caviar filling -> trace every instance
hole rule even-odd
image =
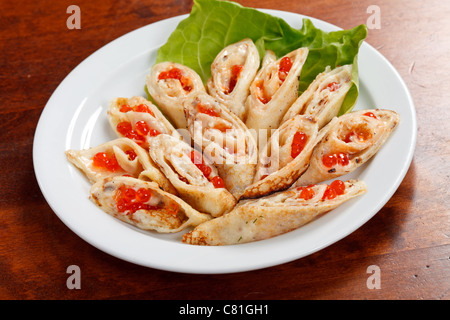
[[[331,168],[337,165],[345,166],[349,164],[349,159],[348,154],[341,152],[337,152],[339,153],[333,153],[324,155],[322,158],[322,164],[326,167]]]
[[[329,185],[327,185],[321,199],[324,200],[330,200],[335,198],[339,195],[341,195],[345,193],[345,188],[346,190],[345,184],[343,181],[339,180],[335,180]],[[308,200],[312,199],[316,194],[314,190],[315,185],[311,185],[303,187],[298,187],[297,190],[299,193],[298,197],[299,199]]]
[[[217,121],[210,121],[208,120],[203,128],[206,130],[215,129],[223,133],[227,133],[228,130],[233,130],[232,124],[226,120],[220,117],[220,111],[215,110],[212,106],[199,102],[196,106],[198,113],[205,114],[211,117],[217,118]],[[230,154],[235,154],[237,150],[238,146],[234,143],[234,139],[232,144],[227,142],[230,140],[225,139],[226,143],[222,146],[224,150]]]
[[[283,82],[284,82],[289,72],[292,67],[293,62],[292,61],[289,57],[284,57],[280,60],[279,67],[278,76],[282,83]]]
[[[280,85],[284,82],[288,75],[291,69],[293,64],[292,60],[288,57],[283,57],[280,61],[277,74],[278,74],[278,78],[280,81]],[[265,81],[261,80],[256,83],[256,86],[258,90],[257,98],[259,99],[261,103],[266,104],[272,99],[272,96],[268,94],[264,88],[264,82]]]
[[[338,138],[342,141],[346,143],[363,143],[373,138],[372,130],[370,130],[369,126],[366,122],[361,122],[351,127],[345,129],[339,133]],[[347,153],[340,152],[326,154],[322,158],[322,163],[326,168],[331,168],[337,165],[344,166],[348,165],[350,160],[354,155],[352,156]],[[362,115],[368,117],[376,119],[378,118],[371,112],[367,112]]]
[[[215,188],[223,188],[225,187],[223,179],[219,176],[217,176],[211,177],[212,170],[210,166],[205,163],[203,158],[201,154],[198,152],[194,150],[192,150],[190,156],[191,160],[209,181],[213,184]]]
[[[122,169],[119,164],[114,153],[111,154],[106,152],[98,152],[93,156],[92,160],[95,167],[108,171],[113,172],[121,171]]]
[[[231,70],[230,78],[228,86],[224,91],[225,94],[230,94],[234,89],[236,85],[240,75],[243,69],[243,66],[241,65],[232,65],[230,72]]]
[[[140,104],[135,106],[131,106],[127,104],[124,104],[120,106],[119,111],[123,113],[130,112],[128,111],[139,112],[148,113],[154,117],[154,114],[148,106],[144,104]]]
[[[169,215],[177,216],[180,206],[174,201],[170,200],[165,203],[157,199],[153,199],[158,196],[156,196],[151,189],[147,188],[134,188],[123,185],[117,189],[114,194],[113,197],[118,211],[125,214],[132,214],[139,210],[164,210],[165,213]]]
[[[300,131],[299,131],[294,134],[294,135],[291,147],[291,158],[295,158],[301,153],[305,146],[308,140],[308,136],[304,133]]]
[[[330,82],[328,85],[323,88],[323,90],[327,89],[330,91],[328,92],[333,92],[339,89],[342,86],[339,83],[335,82]]]
[[[178,80],[184,91],[188,93],[192,91],[193,87],[192,82],[188,77],[184,76],[182,70],[174,67],[166,71],[161,72],[158,77],[158,80],[164,80],[171,79]]]
[[[134,123],[134,129],[130,122],[126,121],[119,122],[116,127],[117,131],[122,135],[127,138],[131,139],[137,143],[137,144],[142,145],[146,140],[147,136],[153,137],[162,133],[157,130],[151,128],[145,121],[141,120]]]

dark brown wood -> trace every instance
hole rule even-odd
[[[413,162],[404,180],[392,198],[377,215],[349,236],[323,250],[296,261],[257,271],[220,275],[187,275],[145,268],[118,259],[100,251],[81,239],[62,223],[47,204],[36,182],[32,161],[33,136],[40,114],[52,93],[71,70],[96,50],[118,37],[141,26],[190,11],[191,0],[146,1],[76,1],[82,12],[81,30],[68,30],[66,24],[68,2],[17,0],[2,3],[0,37],[1,48],[0,125],[0,299],[326,299],[450,299],[450,195],[449,191],[450,159],[449,111],[450,3],[445,1],[385,0],[376,2],[381,11],[381,29],[369,29],[367,42],[376,48],[395,66],[411,91],[417,111],[418,123],[418,139]],[[284,10],[312,16],[348,29],[368,20],[367,8],[374,3],[368,0],[350,1],[310,1],[240,0],[244,6]],[[66,285],[68,265],[79,265],[82,272],[81,290],[69,290]],[[366,282],[369,276],[367,267],[375,264],[381,269],[381,289],[368,289]]]

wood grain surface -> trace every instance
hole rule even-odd
[[[74,1],[17,1],[2,1],[0,15],[1,71],[0,102],[0,299],[245,299],[450,299],[450,293],[450,160],[450,89],[450,2],[410,0],[354,1],[257,0],[237,1],[246,6],[283,10],[303,14],[327,21],[342,28],[349,28],[368,21],[367,7],[376,4],[380,9],[381,29],[369,29],[366,41],[378,50],[393,64],[405,81],[413,97],[418,118],[418,139],[412,164],[404,180],[390,201],[369,221],[350,235],[323,250],[301,259],[262,270],[222,275],[193,275],[161,271],[132,264],[113,257],[95,248],[80,238],[58,219],[42,195],[36,180],[32,160],[33,137],[40,115],[52,93],[71,70],[99,48],[122,35],[153,22],[189,12],[192,4],[190,0]],[[73,3],[81,8],[81,30],[68,30],[66,8]],[[68,289],[66,269],[71,265],[79,265],[81,272],[81,289]],[[366,284],[369,275],[366,269],[371,265],[379,266],[381,271],[381,289],[369,289]]]

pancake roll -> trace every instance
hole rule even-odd
[[[247,187],[242,197],[245,198],[253,198],[263,196],[278,191],[286,189],[292,185],[305,171],[308,167],[311,155],[315,146],[320,139],[318,132],[318,125],[316,120],[311,117],[298,115],[284,123],[273,133],[268,142],[259,153],[258,163],[253,183]]]
[[[70,149],[65,152],[68,160],[85,174],[91,184],[95,183],[104,179],[116,176],[127,176],[155,182],[163,189],[168,192],[176,193],[176,191],[169,181],[163,174],[149,156],[146,150],[130,139],[126,138],[119,138],[100,145],[83,150],[76,150]]]
[[[328,66],[325,71],[319,74],[309,86],[306,91],[302,93],[288,110],[284,116],[282,122],[286,121],[296,115],[301,114],[316,118],[320,129],[328,123],[333,118],[338,115],[344,100],[348,92],[352,85],[352,65],[345,65],[332,69]]]
[[[100,208],[105,212],[118,219],[143,230],[149,230],[161,233],[172,233],[181,231],[190,226],[196,226],[211,219],[209,215],[201,213],[194,209],[185,202],[173,194],[163,191],[155,183],[129,177],[110,177],[93,184],[90,191],[90,199]]]
[[[215,217],[219,216],[226,212],[230,211],[235,205],[236,201],[232,194],[226,188],[223,180],[219,175],[217,169],[210,160],[202,155],[201,151],[196,150],[184,141],[169,135],[161,134],[150,141],[149,154],[152,159],[178,192],[179,196],[194,208],[201,212],[210,214]]]
[[[186,129],[186,121],[184,116],[184,112],[182,104],[185,99],[202,92],[207,92],[199,75],[192,69],[179,63],[167,62],[161,62],[153,66],[150,73],[146,79],[146,86],[149,93],[157,105],[177,129]]]
[[[294,230],[308,223],[319,216],[338,207],[343,203],[366,192],[366,186],[363,181],[353,180],[345,182],[337,180],[329,184],[323,184],[286,190],[256,199],[242,201],[230,212],[218,218],[205,222],[194,228],[194,230],[183,235],[182,241],[189,244],[214,246],[233,245],[268,239]]]
[[[112,100],[109,105],[107,115],[110,125],[118,137],[125,137],[134,141],[145,149],[148,148],[149,139],[162,133],[172,135],[177,137],[181,137],[172,125],[155,105],[151,102],[140,96],[134,96],[130,98],[119,97]]]
[[[373,109],[369,110],[361,110],[348,113],[339,117],[335,117],[328,125],[323,128],[323,137],[314,149],[308,169],[300,177],[295,184],[295,186],[304,186],[335,178],[351,172],[365,163],[373,156],[374,156],[387,140],[399,122],[399,116],[395,111],[383,109]]]
[[[211,65],[211,77],[207,83],[207,89],[209,94],[225,106],[242,120],[245,119],[247,112],[245,102],[249,94],[249,88],[259,68],[260,60],[257,48],[251,39],[245,39],[227,46],[218,54]]]
[[[185,106],[186,117],[189,131],[195,143],[209,159],[211,159],[218,170],[219,174],[223,178],[226,188],[233,194],[236,199],[239,199],[246,187],[252,183],[257,163],[257,146],[254,137],[245,125],[238,117],[219,102],[207,94],[200,94],[194,98],[186,101]]]
[[[283,116],[298,96],[299,77],[308,54],[308,48],[300,48],[291,52],[277,60],[273,52],[268,51],[263,60],[263,64],[256,76],[250,87],[250,94],[246,101],[248,111],[248,115],[245,123],[249,129],[262,130],[266,130],[269,137],[272,129],[277,129]]]

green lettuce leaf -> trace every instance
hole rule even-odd
[[[282,19],[230,1],[212,0],[195,0],[190,14],[186,19],[182,20],[164,45],[158,50],[156,62],[170,61],[180,63],[189,67],[196,71],[205,83],[211,76],[211,64],[218,53],[226,46],[246,38],[252,39],[256,45],[262,59],[265,50],[272,50],[278,58],[300,47],[308,47],[310,51],[300,76],[299,95],[303,92],[319,73],[325,70],[326,65],[334,68],[339,65],[353,64],[352,86],[348,93],[340,110],[340,114],[350,111],[357,100],[359,90],[357,60],[357,56],[360,45],[367,35],[367,29],[365,25],[360,25],[352,29],[333,32],[326,32],[316,28],[309,19],[303,19],[302,28],[298,29],[293,28]]]

